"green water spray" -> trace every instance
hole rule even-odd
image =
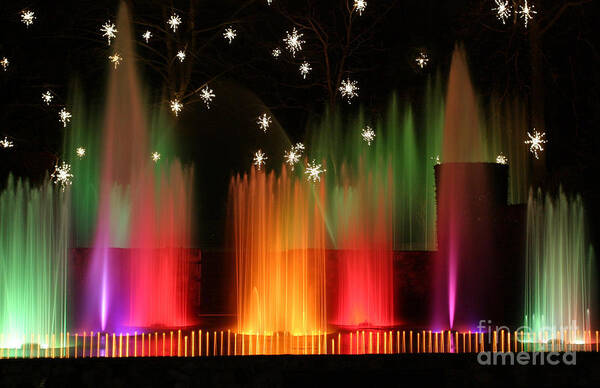
[[[71,164],[74,177],[70,190],[71,194],[71,211],[73,230],[73,237],[74,245],[78,247],[91,246],[95,229],[98,201],[98,193],[99,171],[101,151],[100,144],[101,124],[96,118],[100,116],[88,107],[79,87],[75,86],[72,90],[71,106],[77,114],[73,116],[71,124],[64,134],[62,157],[67,163]],[[77,148],[82,148],[86,151],[82,157],[77,154]]]
[[[586,238],[584,208],[582,200],[579,196],[570,198],[561,191],[555,199],[548,194],[544,196],[539,192],[536,194],[530,193],[527,210],[526,281],[525,296],[525,325],[528,329],[531,339],[536,333],[538,340],[542,336],[552,339],[560,335],[563,342],[572,343],[580,343],[586,339],[583,333],[591,329],[590,316],[590,309],[592,305],[592,278],[593,252]]]
[[[0,333],[2,337],[0,347],[7,348],[19,348],[26,343],[39,343],[43,346],[52,345],[45,342],[46,336],[60,338],[60,333],[65,333],[67,329],[67,263],[69,243],[69,220],[68,191],[63,193],[48,181],[38,188],[21,181],[16,181],[11,177],[8,182],[6,190],[0,194]]]
[[[311,129],[309,159],[316,158],[323,160],[327,167],[326,180],[330,212],[327,216],[327,223],[334,246],[337,238],[332,231],[339,230],[335,223],[345,218],[336,213],[343,210],[343,206],[334,202],[342,200],[343,188],[355,190],[367,181],[386,183],[379,189],[390,193],[393,213],[392,234],[394,249],[409,250],[432,250],[436,249],[435,228],[435,197],[434,166],[440,153],[444,106],[440,82],[430,82],[427,88],[425,108],[422,119],[417,120],[411,107],[399,102],[397,96],[392,96],[384,117],[376,121],[366,117],[363,112],[359,112],[354,119],[345,119],[339,114],[327,113],[319,124]],[[368,125],[376,131],[376,137],[370,146],[361,138],[361,131]],[[370,175],[369,180],[363,178]]]

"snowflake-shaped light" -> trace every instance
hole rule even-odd
[[[175,113],[176,117],[177,117],[180,111],[182,110],[183,106],[179,99],[175,98],[170,101],[170,108],[173,113]]]
[[[261,129],[265,132],[267,131],[269,127],[272,122],[272,118],[265,113],[257,117],[257,123]]]
[[[307,180],[310,181],[315,182],[319,181],[320,183],[320,175],[326,171],[327,170],[323,169],[321,164],[317,164],[313,159],[312,163],[308,163],[306,167],[305,173],[307,176]]]
[[[293,148],[284,153],[285,163],[289,165],[290,166],[292,171],[294,170],[295,166],[295,164],[299,162],[301,155],[292,147]]]
[[[284,153],[285,163],[289,165],[290,166],[292,171],[294,170],[295,166],[295,164],[299,162],[303,151],[305,146],[301,143],[297,143],[294,147],[293,145],[290,150]]]
[[[528,21],[533,19],[533,15],[537,14],[537,11],[534,10],[534,5],[529,6],[527,0],[525,0],[523,5],[519,6],[519,8],[518,13],[523,20],[526,29],[528,26]]]
[[[368,146],[370,146],[372,141],[374,141],[376,135],[374,130],[369,126],[368,125],[362,130],[361,135],[363,139],[363,140],[367,142]]]
[[[436,158],[432,157],[429,159],[433,160],[436,165],[440,165],[441,163],[440,157],[441,156],[437,155],[434,157]]]
[[[306,79],[306,77],[310,72],[312,69],[312,68],[309,63],[305,61],[305,62],[302,63],[299,68],[300,73],[303,77],[303,79]]]
[[[181,62],[183,62],[185,60],[186,56],[186,54],[184,50],[179,50],[176,56],[180,61]]]
[[[107,37],[108,43],[109,47],[111,43],[111,39],[115,38],[118,31],[113,23],[110,22],[110,20],[103,25],[102,26],[100,30],[103,34],[104,37]]]
[[[422,69],[426,67],[429,61],[429,58],[426,52],[424,51],[420,51],[415,60],[416,64]]]
[[[9,60],[5,57],[3,57],[1,61],[0,59],[0,64],[3,68],[4,71],[6,71],[9,65]]]
[[[267,4],[270,6],[272,4],[272,0],[267,0]]]
[[[148,43],[150,39],[152,36],[152,35],[151,31],[147,30],[142,36],[142,38],[146,41],[144,42]]]
[[[268,158],[262,151],[260,148],[254,155],[253,163],[257,168],[259,171],[261,168],[265,163],[265,162]]]
[[[83,147],[78,147],[76,150],[76,154],[80,159],[84,157],[86,153],[86,149]]]
[[[72,183],[73,174],[71,174],[71,165],[63,161],[61,165],[55,165],[55,169],[51,176],[54,183],[61,186],[63,192],[65,187],[71,185]]]
[[[0,147],[5,148],[12,148],[14,145],[12,141],[8,140],[8,139],[6,136],[4,139],[0,140]]]
[[[304,35],[298,32],[294,26],[291,34],[286,31],[286,36],[283,40],[286,45],[287,50],[291,52],[291,53],[294,58],[296,53],[302,50],[302,45],[306,42],[300,38]]]
[[[229,44],[231,44],[233,40],[237,35],[236,30],[231,27],[228,27],[223,34],[223,37],[228,40],[229,40]]]
[[[21,13],[21,20],[27,27],[32,24],[36,18],[34,12],[29,10],[23,10]]]
[[[108,57],[110,61],[114,66],[115,69],[119,66],[123,59],[121,55],[118,53],[116,53]]]
[[[362,16],[362,12],[366,9],[367,3],[365,0],[354,0],[354,10],[355,10],[360,14],[358,15]]]
[[[200,97],[206,105],[209,110],[210,108],[210,104],[215,96],[214,91],[207,86],[205,88],[201,90],[200,95]]]
[[[342,81],[340,88],[339,86],[339,90],[341,93],[342,98],[347,98],[349,104],[353,98],[358,96],[358,91],[359,89],[357,81],[351,81],[348,79],[344,81]]]
[[[50,105],[54,97],[49,89],[46,92],[42,93],[42,99],[45,104],[46,102],[46,105]]]
[[[496,12],[496,16],[504,25],[506,21],[510,16],[512,11],[511,10],[508,0],[495,0],[496,7],[491,9]]]
[[[174,32],[176,32],[178,28],[182,21],[178,14],[172,14],[170,18],[167,21],[167,23],[173,31]]]
[[[533,153],[536,159],[540,159],[539,158],[538,152],[542,152],[544,149],[542,145],[548,142],[544,139],[545,135],[545,132],[537,132],[534,127],[533,135],[528,132],[527,135],[530,138],[523,143],[530,145],[530,152]]]
[[[63,107],[59,113],[59,121],[64,125],[62,126],[66,128],[67,124],[71,121],[71,117],[72,117],[71,113],[69,112],[64,108]]]
[[[272,50],[272,55],[274,58],[278,58],[281,54],[281,49],[278,47],[277,47]]]
[[[152,159],[155,163],[159,161],[161,157],[160,153],[159,153],[155,151],[155,152],[152,153],[151,156]]]
[[[497,155],[496,159],[496,163],[504,165],[508,164],[508,158],[504,155],[502,153],[498,155]]]

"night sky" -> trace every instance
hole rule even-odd
[[[248,167],[227,157],[257,140],[226,136],[207,144],[215,133],[226,133],[244,121],[233,120],[221,100],[249,107],[247,116],[255,118],[253,107],[258,102],[268,107],[291,141],[302,141],[308,122],[320,116],[327,107],[353,113],[361,106],[369,117],[381,117],[392,91],[417,105],[427,80],[438,72],[446,80],[454,44],[465,43],[473,82],[483,105],[518,98],[531,108],[531,128],[542,123],[549,139],[545,153],[546,172],[541,174],[540,185],[551,191],[562,185],[566,191],[582,193],[591,216],[594,238],[598,242],[599,191],[596,182],[599,173],[600,83],[600,43],[594,27],[600,14],[597,1],[561,1],[539,0],[533,2],[538,13],[527,29],[510,19],[505,26],[495,18],[492,0],[433,0],[369,1],[366,13],[354,19],[353,31],[362,36],[342,68],[342,74],[360,80],[360,98],[351,105],[343,104],[339,96],[332,101],[326,86],[326,73],[316,35],[303,30],[307,42],[302,56],[274,61],[270,53],[292,26],[291,20],[313,20],[329,38],[331,58],[337,61],[344,51],[345,1],[335,0],[287,1],[277,0],[268,8],[266,1],[204,0],[170,1],[129,1],[138,38],[150,23],[166,29],[165,19],[174,11],[184,18],[180,31],[166,39],[156,36],[149,47],[138,46],[139,70],[150,101],[164,105],[174,93],[193,90],[209,80],[216,89],[215,109],[208,111],[198,102],[190,104],[177,123],[183,142],[181,158],[198,166],[197,172],[219,163],[218,173],[199,172],[196,180],[202,223],[208,223],[200,239],[209,246],[220,243],[217,230],[221,229],[227,182],[232,172],[243,171]],[[60,158],[63,130],[54,107],[43,106],[40,94],[47,89],[54,91],[56,104],[70,104],[75,83],[81,87],[88,105],[101,113],[108,70],[106,41],[98,30],[110,18],[114,23],[119,2],[90,0],[54,1],[4,1],[0,2],[0,58],[6,56],[11,61],[7,71],[0,70],[0,138],[9,137],[16,145],[11,157],[0,151],[0,177],[3,183],[9,172],[33,178],[35,169],[44,168],[49,156]],[[184,74],[174,72],[161,60],[159,55],[191,41],[195,39]],[[296,67],[305,57],[311,60],[313,70],[310,82],[302,82]],[[414,66],[414,56],[424,47],[432,60],[423,72]],[[36,22],[27,28],[18,17],[23,8],[36,11]],[[222,37],[223,29],[233,24],[239,34],[230,46]],[[16,163],[24,153],[28,156],[27,168]],[[188,17],[193,13],[193,31]]]

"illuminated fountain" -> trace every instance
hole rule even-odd
[[[465,51],[458,46],[453,55],[447,91],[442,151],[442,164],[436,167],[438,214],[438,249],[433,276],[434,295],[433,314],[433,324],[436,329],[458,328],[466,329],[479,320],[486,311],[484,307],[491,302],[485,297],[493,285],[489,282],[492,277],[492,263],[491,254],[494,250],[494,232],[492,222],[494,209],[506,204],[507,166],[493,163],[482,163],[488,160],[483,143],[485,133],[479,119],[479,108],[469,75]]]
[[[367,171],[362,171],[361,177],[354,187],[350,184],[337,188],[333,194],[331,212],[337,216],[335,236],[338,249],[336,253],[337,259],[338,296],[335,304],[337,308],[336,324],[346,326],[373,327],[390,326],[394,324],[393,258],[392,239],[391,189],[393,180],[391,169],[383,166],[388,172],[388,180],[384,181],[379,180],[380,176]]]
[[[122,57],[122,64],[111,68],[103,128],[102,157],[97,222],[93,246],[92,259],[87,282],[88,292],[85,302],[86,326],[104,329],[128,326],[145,327],[152,325],[179,326],[190,324],[187,299],[190,237],[191,223],[191,171],[182,167],[177,161],[153,160],[151,156],[153,149],[135,66],[132,30],[126,5],[121,5],[117,26],[119,33],[111,48]]]
[[[410,106],[403,106],[396,96],[392,96],[384,119],[373,123],[362,114],[351,120],[330,113],[316,126],[309,150],[320,157],[325,157],[329,168],[326,181],[328,205],[325,214],[335,265],[332,277],[335,283],[332,323],[339,326],[364,328],[393,326],[399,321],[395,314],[398,306],[394,293],[394,250],[432,250],[436,249],[435,228],[435,200],[433,168],[435,164],[435,155],[439,155],[443,120],[443,101],[439,82],[429,82],[425,99],[426,113],[419,129]]]
[[[67,329],[67,261],[69,245],[69,195],[58,190],[47,180],[40,188],[9,178],[6,189],[0,195],[0,336],[0,348],[20,348],[23,343],[36,343],[45,347],[53,343],[59,344],[61,336]]]
[[[338,114],[327,114],[323,120],[312,128],[311,142],[308,148],[314,155],[325,158],[329,167],[326,183],[328,193],[342,193],[345,188],[366,193],[370,190],[369,184],[374,182],[385,188],[389,210],[391,215],[390,248],[396,250],[436,250],[435,230],[436,226],[434,165],[441,149],[441,137],[444,113],[440,82],[428,82],[424,103],[423,117],[416,118],[410,106],[400,101],[395,95],[391,97],[384,119],[374,122],[361,113],[355,119],[347,119]],[[338,212],[329,211],[327,221],[336,248],[343,249],[338,243],[339,239],[336,235]],[[373,128],[375,136],[370,145],[360,137],[367,125]],[[362,201],[375,201],[375,198],[362,195]],[[336,201],[339,196],[330,196],[329,200]]]
[[[70,186],[71,218],[73,247],[89,247],[93,245],[98,205],[100,164],[101,164],[101,148],[100,141],[102,133],[102,126],[97,117],[101,116],[95,112],[88,112],[92,109],[86,105],[81,87],[75,83],[70,94],[71,98],[69,104],[77,114],[72,118],[69,130],[65,132],[62,154],[64,159],[72,166],[73,171],[77,171],[77,177]]]
[[[229,231],[233,244],[236,267],[235,281],[236,285],[238,332],[266,334],[285,333],[294,335],[326,332],[325,273],[325,248],[326,238],[325,225],[322,213],[325,202],[324,184],[312,183],[288,174],[284,168],[280,176],[253,170],[250,174],[233,178],[230,185],[229,204],[231,225]]]
[[[527,198],[532,179],[533,161],[527,148],[523,146],[523,142],[527,137],[529,126],[527,114],[527,105],[517,97],[504,102],[498,97],[492,97],[491,106],[486,110],[485,131],[485,138],[483,142],[485,149],[485,162],[498,162],[498,155],[505,156],[508,169],[508,203],[513,204],[523,204],[527,202]]]
[[[591,321],[590,310],[593,306],[593,268],[594,255],[587,239],[583,202],[579,196],[571,198],[561,192],[555,198],[549,194],[543,195],[539,190],[537,194],[530,193],[527,209],[527,221],[525,307],[525,325],[528,331],[527,335],[533,340],[536,334],[540,342],[554,338],[566,343],[592,342],[587,333],[591,334]]]

